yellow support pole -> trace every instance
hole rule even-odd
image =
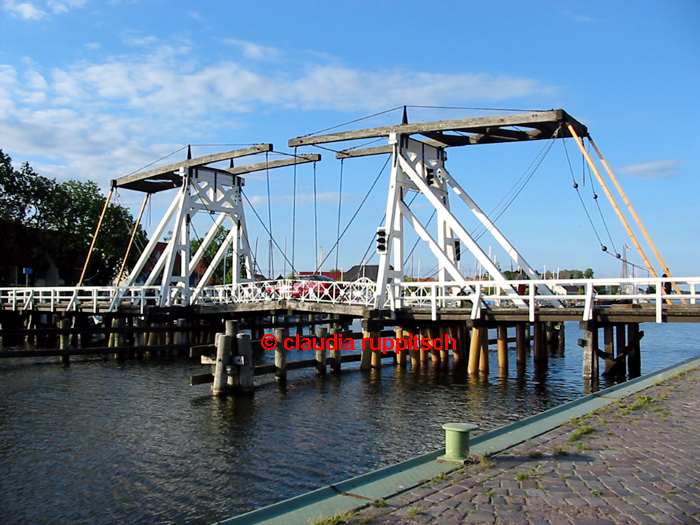
[[[567,122],[567,127],[572,135],[588,163],[622,223],[636,248],[640,254],[644,262],[654,277],[658,277],[656,273],[633,232],[628,222],[619,208],[607,185],[583,144],[572,125]]]
[[[85,264],[82,271],[80,279],[77,286],[82,286],[82,285],[88,266],[96,241],[103,219],[105,215],[115,187],[111,187],[109,193],[107,197],[94,235],[86,259]]]
[[[137,219],[135,223],[129,243],[127,248],[126,253],[119,271],[118,276],[116,280],[117,285],[119,285],[122,276],[127,263],[128,258],[139,227],[142,216],[151,194],[147,193],[144,200]]]
[[[667,276],[671,278],[671,273],[669,269],[656,247],[631,204],[622,188],[602,154],[591,137],[589,135],[589,141],[593,147],[620,195],[633,217],[635,221],[658,260]],[[683,294],[675,281],[673,284],[674,288],[678,294]],[[686,300],[681,298],[682,303],[686,305]]]

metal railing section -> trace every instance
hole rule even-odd
[[[621,278],[550,280],[407,282],[390,283],[387,302],[377,305],[376,284],[366,279],[352,282],[316,281],[293,279],[248,282],[236,284],[203,287],[200,294],[190,300],[192,304],[264,303],[279,300],[352,305],[391,310],[402,308],[430,308],[434,320],[440,308],[471,308],[471,319],[479,319],[484,309],[495,306],[502,307],[527,308],[530,321],[534,321],[538,308],[552,305],[558,299],[563,307],[583,307],[582,321],[593,319],[594,308],[609,304],[630,302],[654,304],[656,322],[663,322],[663,308],[665,304],[680,303],[682,298],[692,305],[698,304],[700,283],[700,277],[674,278]],[[72,311],[111,312],[123,307],[136,307],[144,314],[146,307],[164,305],[162,293],[169,294],[169,304],[181,305],[186,302],[182,287],[140,286],[118,286],[90,287],[76,287],[0,288],[0,308],[14,310],[25,310],[37,308]],[[554,295],[538,294],[539,284],[545,284]],[[525,292],[516,296],[508,295],[506,290],[524,288]],[[680,294],[671,290],[671,282],[679,286]]]

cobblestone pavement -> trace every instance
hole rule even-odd
[[[335,523],[367,524],[431,524],[448,525],[465,523],[518,524],[643,524],[700,523],[700,369],[694,369],[648,389],[498,455],[468,466],[443,479],[439,479],[397,497],[382,501]]]

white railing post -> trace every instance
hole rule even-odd
[[[655,289],[656,303],[656,323],[663,323],[663,300],[662,296],[663,284],[659,279],[657,281]]]

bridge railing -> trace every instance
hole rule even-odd
[[[143,313],[147,307],[161,305],[161,287],[157,286],[87,286],[85,287],[46,287],[0,288],[0,307],[4,309],[17,310],[42,309],[71,311],[76,310],[89,311],[95,313],[110,311],[114,311],[123,306],[137,307]]]
[[[267,302],[277,300],[290,299],[302,302],[318,302],[367,306],[373,306],[376,284],[368,280],[348,282],[338,281],[315,281],[292,279],[279,280],[248,282],[235,285],[225,285],[204,287],[201,294],[195,299],[197,304],[246,302]]]
[[[294,279],[249,282],[237,284],[205,287],[193,300],[195,304],[262,303],[285,299],[308,302],[354,305],[391,310],[410,307],[430,308],[435,320],[439,308],[458,307],[471,308],[471,318],[479,319],[483,309],[492,306],[527,308],[530,320],[534,321],[537,309],[543,306],[583,307],[582,320],[592,320],[594,308],[609,303],[633,302],[655,304],[656,322],[662,322],[664,305],[685,302],[698,305],[700,277],[682,278],[668,278],[587,279],[549,280],[411,282],[392,283],[388,287],[388,298],[381,306],[377,302],[376,284],[366,279],[352,282],[317,281]],[[161,286],[101,287],[70,287],[0,288],[0,308],[15,310],[40,309],[101,312],[115,311],[121,307],[136,307],[143,313],[149,307],[163,305]],[[173,304],[185,304],[183,289],[174,286],[166,290]],[[677,293],[672,285],[677,285],[682,293]]]
[[[563,307],[583,307],[582,321],[592,320],[594,307],[610,303],[649,303],[655,305],[656,322],[663,322],[663,305],[683,303],[697,304],[699,299],[700,277],[675,278],[621,278],[550,280],[410,282],[393,283],[384,308],[392,309],[414,307],[430,308],[436,320],[438,308],[461,307],[471,307],[471,319],[480,319],[482,308],[491,306],[528,308],[530,321],[534,321],[539,306],[553,306],[557,301]],[[680,294],[674,291],[673,283],[681,290]],[[540,285],[546,286],[546,293],[541,291]],[[522,292],[516,294],[513,290]]]

